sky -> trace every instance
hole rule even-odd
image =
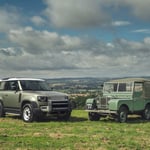
[[[150,76],[150,0],[79,0],[31,0],[27,1],[15,0],[0,0],[0,77],[21,77],[56,78],[79,77],[114,77],[137,76]]]

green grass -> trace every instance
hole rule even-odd
[[[103,118],[99,121],[89,121],[87,117],[87,113],[83,110],[73,110],[71,120],[67,122],[53,120],[41,122],[25,123],[20,119],[16,117],[8,116],[5,118],[0,118],[0,150],[29,150],[33,149],[46,150],[56,150],[54,149],[63,150],[96,150],[94,149],[103,150],[118,150],[116,149],[125,150],[138,150],[145,149],[150,150],[150,122],[141,120],[140,118],[129,118],[129,122],[121,124],[107,118]]]

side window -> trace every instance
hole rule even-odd
[[[143,93],[143,83],[135,83],[134,88],[135,97],[141,97]]]
[[[146,98],[150,98],[150,91],[149,93],[150,89],[150,82],[146,82],[144,85],[144,90],[145,94],[144,92]]]
[[[7,81],[5,84],[4,90],[17,90],[18,89],[18,85],[17,81]]]
[[[5,82],[0,82],[0,91],[4,90],[4,88]]]
[[[132,82],[129,82],[125,83],[119,83],[119,85],[118,92],[132,92],[132,88],[133,86]]]
[[[135,83],[135,92],[142,92],[143,90],[143,84],[141,83]]]
[[[118,91],[122,91],[125,92],[126,90],[126,84],[124,83],[120,83],[119,86]]]

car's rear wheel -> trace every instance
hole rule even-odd
[[[97,113],[93,112],[89,112],[88,115],[90,121],[98,121],[100,119],[100,115]]]
[[[0,117],[4,117],[5,115],[5,114],[2,102],[0,102]]]
[[[150,120],[150,105],[146,105],[146,106],[143,112],[143,115],[142,115],[145,120]]]
[[[27,122],[31,122],[34,121],[35,116],[33,110],[33,108],[31,104],[26,104],[23,106],[22,113],[22,117],[23,121]]]

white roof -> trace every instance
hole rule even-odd
[[[141,82],[150,81],[150,80],[143,78],[122,78],[124,79],[121,79],[111,80],[107,82],[120,83],[121,81],[121,83],[125,82],[123,83],[128,82]]]
[[[16,77],[18,78],[5,78],[0,80],[1,81],[7,81],[20,80],[35,80],[38,81],[36,80],[40,81],[44,81],[46,80],[35,78],[25,78],[19,77],[21,78]]]

